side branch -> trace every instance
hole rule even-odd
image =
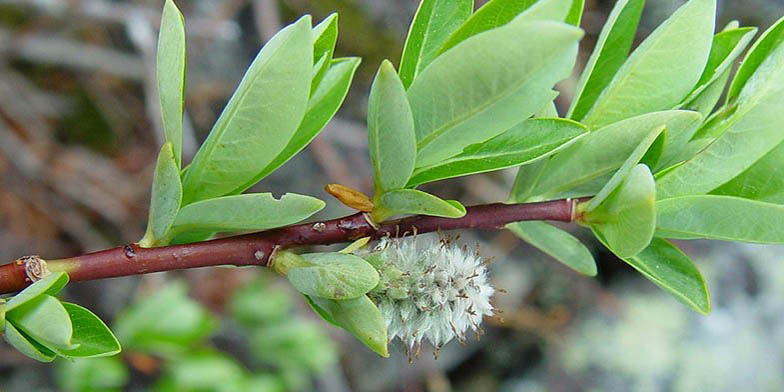
[[[510,204],[497,203],[468,207],[465,217],[453,219],[418,215],[388,222],[378,225],[372,224],[366,214],[360,213],[332,220],[301,224],[260,232],[189,244],[152,248],[142,248],[135,244],[110,249],[66,259],[48,260],[45,265],[51,272],[64,271],[68,273],[72,281],[82,281],[200,267],[224,265],[252,265],[267,266],[274,250],[309,245],[326,245],[346,242],[364,237],[403,236],[419,233],[469,228],[484,229],[499,229],[510,222],[537,220],[547,220],[571,222],[578,199],[566,199],[538,203]],[[0,267],[0,294],[10,293],[21,290],[38,278],[25,270],[27,257]]]

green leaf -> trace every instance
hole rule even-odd
[[[376,305],[366,295],[358,298],[339,301],[314,297],[310,299],[325,315],[335,323],[349,332],[373,351],[383,357],[389,357],[386,323]]]
[[[749,50],[746,56],[739,67],[728,91],[727,97],[727,101],[730,102],[738,98],[742,89],[746,86],[752,76],[766,59],[784,42],[784,16],[768,28]]]
[[[149,247],[167,245],[171,237],[169,231],[177,216],[181,204],[183,193],[179,170],[175,161],[171,144],[167,142],[162,148],[159,154],[153,180],[147,230],[144,237],[138,243],[143,247]]]
[[[186,296],[186,286],[181,282],[170,282],[162,289],[143,298],[126,309],[121,313],[116,321],[114,329],[121,342],[129,349],[162,355],[169,356],[183,353],[208,336],[215,330],[217,323],[214,317],[203,307]]]
[[[47,294],[44,294],[6,313],[7,323],[13,324],[18,330],[49,349],[56,352],[61,349],[69,349],[76,348],[71,339],[73,332],[72,323],[66,310],[59,300]]]
[[[679,103],[690,93],[700,78],[707,62],[712,42],[715,20],[716,0],[690,0],[652,33],[631,55],[600,95],[582,122],[592,127],[599,127],[641,114],[675,107]]]
[[[115,355],[121,351],[121,346],[117,339],[112,333],[103,321],[87,309],[78,305],[66,302],[62,303],[68,313],[73,324],[73,331],[72,342],[79,346],[73,349],[57,349],[56,352],[60,355],[69,358],[77,357],[82,358],[98,357]]]
[[[256,361],[268,364],[275,364],[283,368],[291,367],[310,371],[317,373],[335,362],[337,356],[336,347],[326,334],[324,328],[307,320],[290,317],[278,323],[258,327],[251,333],[250,340],[251,353]]]
[[[562,23],[548,22],[512,22],[505,26],[473,36],[460,45],[438,57],[417,77],[408,90],[409,103],[413,111],[418,144],[417,167],[429,166],[460,153],[467,146],[487,140],[507,130],[531,116],[552,99],[550,92],[553,85],[568,76],[574,64],[578,41],[582,34],[581,30]],[[528,36],[537,36],[535,40],[519,40]]]
[[[416,75],[429,65],[438,54],[438,50],[450,35],[464,22],[470,17],[473,11],[473,0],[422,0],[411,24],[401,58],[399,75],[404,87],[409,87]]]
[[[410,187],[443,179],[497,170],[520,165],[551,155],[568,145],[578,137],[586,133],[586,128],[578,123],[564,119],[550,118],[552,119],[530,119],[515,126],[503,133],[485,142],[469,146],[460,154],[434,165],[420,168],[415,171],[407,186]]]
[[[6,323],[5,329],[3,337],[7,342],[21,353],[28,357],[41,362],[51,362],[56,358],[56,354],[47,348],[37,343],[32,339],[26,336],[17,329],[10,323]]]
[[[682,302],[701,314],[708,314],[711,309],[711,303],[704,279],[690,258],[670,242],[659,238],[654,238],[649,246],[637,255],[623,260],[636,269],[644,276],[663,289],[669,292]]]
[[[273,324],[281,322],[289,316],[292,308],[292,299],[290,294],[284,291],[269,286],[268,282],[257,279],[257,280],[245,285],[234,292],[228,304],[229,311],[233,318],[245,326],[250,328],[266,324]],[[265,298],[261,302],[259,298]]]
[[[595,276],[597,273],[597,268],[593,257],[589,250],[576,238],[569,233],[544,222],[534,221],[528,222],[519,222],[507,225],[506,228],[510,230],[516,235],[526,242],[569,267],[582,274],[589,276]]]
[[[679,238],[683,239],[702,238],[756,243],[779,244],[784,243],[784,206],[736,197],[716,195],[696,195],[679,197],[663,200],[656,203],[657,217],[657,229],[670,238]]]
[[[690,195],[708,193],[739,175],[751,167],[784,141],[784,134],[780,127],[781,108],[784,103],[784,61],[784,46],[779,46],[757,69],[737,98],[737,108],[726,118],[720,117],[717,126],[710,130],[711,134],[720,135],[715,140],[688,161],[659,178],[657,182],[659,199]]]
[[[646,136],[629,156],[626,160],[605,185],[588,203],[585,210],[588,212],[595,210],[610,194],[616,190],[638,164],[653,144],[665,131],[665,127],[659,127]]]
[[[400,189],[386,192],[381,195],[378,211],[374,210],[374,216],[379,223],[392,215],[403,214],[420,214],[451,218],[458,218],[464,216],[466,212],[465,208],[459,202],[452,200],[443,200],[435,196],[425,192],[413,189]],[[377,212],[382,217],[376,217]]]
[[[644,138],[663,126],[667,129],[667,138],[660,162],[669,161],[691,137],[699,123],[701,118],[698,113],[687,111],[667,111],[646,114],[612,124],[590,133],[571,144],[539,165],[522,167],[517,182],[526,182],[527,186],[516,185],[514,198],[519,201],[548,199],[563,192],[571,190],[578,186],[609,175],[619,168],[638,146]],[[601,180],[588,194],[596,194],[606,182]]]
[[[57,273],[52,273],[32,284],[13,297],[7,302],[5,310],[8,312],[42,295],[46,295],[55,296],[66,286],[69,281],[68,275],[64,272],[55,272]]]
[[[157,51],[157,63],[156,68],[158,93],[160,100],[162,119],[166,142],[170,143],[178,171],[181,163],[182,141],[182,129],[185,82],[186,52],[184,19],[173,0],[166,0],[163,9]]]
[[[128,382],[129,378],[129,372],[122,360],[118,357],[110,358],[96,358],[58,361],[55,370],[55,378],[58,386],[62,391],[69,392],[104,391],[121,390]]]
[[[634,167],[622,183],[597,207],[593,210],[583,212],[580,220],[589,225],[598,238],[602,239],[611,251],[621,258],[634,256],[648,246],[653,237],[656,226],[656,193],[655,182],[651,173],[647,166],[641,164]]]
[[[202,201],[191,204],[182,208],[172,228],[172,232],[199,231],[206,230],[218,232],[247,231],[256,231],[285,226],[304,220],[322,209],[326,203],[313,197],[295,194],[285,194],[279,199],[275,199],[271,193],[254,193],[221,197]]]
[[[579,81],[567,116],[577,120],[582,119],[595,103],[600,94],[608,85],[624,63],[633,43],[636,31],[644,5],[645,0],[618,0],[610,14],[600,34],[597,42]]]
[[[332,13],[312,29],[313,41],[313,54],[315,73],[311,85],[311,96],[317,91],[324,76],[331,64],[338,33],[338,13]]]
[[[175,361],[167,361],[164,375],[160,378],[155,386],[154,390],[158,392],[177,392],[182,391],[186,392],[205,391],[244,391],[243,385],[247,377],[247,372],[237,361],[219,352],[203,350],[189,353]]]
[[[373,167],[375,188],[376,192],[401,188],[405,186],[413,171],[417,152],[414,122],[405,89],[391,63],[385,60],[380,67],[373,83],[369,97],[367,118],[368,126],[368,140],[371,160]]]
[[[759,160],[752,166],[736,177],[711,192],[711,194],[733,196],[749,199],[778,204],[784,204],[784,143],[781,143]]]
[[[329,252],[331,253],[317,253],[300,255],[311,265],[303,267],[290,268],[287,273],[287,278],[296,289],[301,293],[311,297],[317,297],[338,300],[352,299],[365,295],[377,285],[379,280],[378,272],[368,263],[360,257],[348,254]]]
[[[251,65],[211,131],[207,139],[197,153],[184,178],[184,204],[228,194],[239,189],[245,190],[259,180],[258,174],[282,152],[296,132],[306,111],[311,83],[309,76],[313,67],[312,37],[309,16],[305,16],[279,32],[263,47]]]
[[[344,100],[348,92],[356,70],[360,63],[360,58],[352,57],[350,58],[341,58],[333,60],[315,92],[311,95],[306,113],[294,135],[286,146],[273,161],[268,164],[251,182],[255,183],[273,172],[302,150],[318,135],[337,112]],[[231,193],[240,193],[244,190],[243,186]]]
[[[703,94],[708,93],[712,95],[712,105],[705,104],[700,112],[706,117],[712,110],[724,89],[732,67],[738,57],[746,48],[756,33],[757,28],[747,27],[725,30],[715,35],[706,67],[696,87],[680,107],[690,108],[695,107],[693,102],[697,100]],[[717,91],[708,91],[712,89]]]
[[[574,0],[565,19],[566,23],[579,27],[582,17],[584,9],[584,0]]]

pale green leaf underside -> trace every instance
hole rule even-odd
[[[35,298],[43,294],[54,296],[58,294],[67,284],[69,282],[69,278],[67,274],[63,272],[55,272],[57,273],[52,273],[24,289],[9,300],[6,304],[5,311],[9,312]]]
[[[595,276],[597,273],[597,268],[593,257],[589,250],[576,238],[569,233],[544,222],[534,221],[528,222],[519,222],[507,225],[506,228],[511,231],[526,242],[569,267],[582,274],[589,276]]]
[[[309,298],[312,306],[328,321],[345,329],[376,353],[383,357],[388,357],[387,336],[386,322],[377,306],[364,294],[363,296],[354,299],[337,301],[315,297]]]
[[[173,1],[167,0],[164,4],[157,50],[156,70],[158,93],[160,100],[162,119],[166,142],[171,143],[178,170],[181,162],[182,138],[182,122],[184,99],[186,55],[184,18]]]
[[[183,193],[179,169],[175,161],[171,144],[167,142],[160,151],[154,172],[152,187],[147,230],[143,239],[139,242],[140,246],[147,247],[166,245],[170,237],[169,231],[178,213],[181,203]]]
[[[711,46],[715,24],[715,0],[691,0],[680,8],[645,40],[631,55],[597,99],[595,103],[582,122],[591,127],[599,127],[640,114],[674,107],[689,94],[699,80],[707,62]]]
[[[784,204],[784,142],[777,146],[748,169],[736,177],[711,192],[712,194],[732,196],[778,204]]]
[[[460,154],[434,165],[417,169],[406,186],[410,187],[443,179],[497,170],[520,165],[545,157],[555,153],[586,132],[586,128],[580,124],[566,119],[550,118],[546,119],[530,119],[519,124],[499,135],[485,142],[469,146]]]
[[[368,141],[376,191],[381,192],[388,190],[403,188],[409,179],[413,171],[416,159],[417,149],[413,115],[406,95],[406,91],[391,62],[384,60],[377,73],[370,92],[367,117],[368,127]]]
[[[315,253],[302,255],[311,265],[304,267],[298,267],[290,268],[287,273],[287,278],[299,292],[308,296],[337,300],[351,299],[363,296],[371,290],[378,284],[379,278],[378,272],[367,262],[358,256],[342,253]]]
[[[438,50],[451,34],[469,18],[473,11],[473,0],[422,0],[412,22],[401,57],[399,74],[403,85],[408,88],[418,73],[422,71],[438,54]]]
[[[746,56],[739,67],[728,91],[727,98],[728,102],[736,99],[751,77],[765,60],[784,40],[784,16],[768,28],[749,50]]]
[[[407,91],[415,122],[418,152],[417,167],[431,166],[460,153],[467,146],[487,140],[509,129],[532,115],[551,100],[550,92],[553,85],[568,75],[574,63],[578,41],[582,35],[581,30],[563,23],[562,22],[516,22],[473,36],[437,58],[417,78]],[[537,36],[536,40],[519,40],[528,36]]]
[[[279,227],[299,222],[309,217],[323,208],[326,203],[313,197],[289,193],[277,199],[270,193],[254,193],[221,197],[198,202],[189,205],[182,208],[172,228],[172,232],[181,232],[195,230],[206,230],[220,232],[262,230]]]
[[[731,241],[758,243],[780,244],[784,243],[784,206],[780,205],[735,197],[715,195],[696,195],[679,197],[658,201],[656,205],[657,213],[657,228],[669,237],[683,239],[704,238]]]
[[[452,218],[458,218],[464,216],[466,212],[465,208],[459,202],[452,200],[443,200],[435,196],[425,192],[413,189],[400,189],[383,193],[380,198],[381,204],[381,208],[395,214],[419,214]]]
[[[66,349],[75,348],[72,342],[73,327],[67,312],[59,300],[49,295],[44,294],[6,313],[7,323],[11,323],[21,332],[30,337],[40,344],[53,351],[60,349]]]
[[[323,20],[316,26],[312,29],[313,41],[314,75],[311,84],[311,95],[313,95],[319,87],[332,61],[338,34],[338,13],[333,13]]]
[[[6,323],[5,329],[3,337],[8,343],[21,353],[28,357],[41,362],[51,362],[56,358],[56,354],[47,348],[35,343],[25,336],[16,328],[10,323]]]
[[[669,292],[681,301],[701,314],[708,314],[711,309],[711,303],[705,281],[697,268],[689,257],[671,243],[663,239],[655,238],[647,248],[635,256],[623,260],[629,264],[637,270],[644,276],[663,289]]]
[[[261,50],[248,70],[185,174],[183,204],[189,204],[196,201],[224,195],[235,191],[240,186],[250,186],[249,182],[282,152],[295,133],[306,111],[311,85],[310,77],[313,64],[313,53],[310,17],[306,16],[277,33]]]

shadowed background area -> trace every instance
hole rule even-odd
[[[776,247],[699,242],[681,243],[704,273],[713,297],[713,312],[706,317],[695,314],[621,263],[583,231],[571,227],[593,250],[600,267],[597,279],[581,277],[521,241],[509,232],[461,232],[460,240],[471,246],[479,242],[483,256],[492,257],[494,284],[507,291],[494,299],[503,314],[486,321],[486,336],[463,347],[455,341],[443,349],[437,361],[426,351],[410,366],[401,345],[392,344],[392,359],[380,359],[347,335],[316,319],[303,301],[282,282],[261,270],[242,268],[214,268],[74,284],[65,290],[65,298],[91,308],[110,325],[122,329],[121,316],[163,324],[161,312],[146,315],[139,303],[146,296],[167,288],[173,316],[184,324],[170,329],[195,333],[176,354],[125,351],[121,357],[91,366],[72,363],[38,364],[0,343],[0,390],[134,390],[212,390],[229,377],[247,377],[258,390],[381,391],[483,391],[664,390],[689,391],[780,390],[784,388],[784,319],[784,264]],[[155,84],[155,53],[162,1],[62,0],[0,0],[0,263],[33,253],[55,259],[138,241],[144,233],[153,167],[163,136]],[[376,69],[385,57],[397,64],[408,25],[418,5],[416,0],[194,0],[177,2],[186,18],[187,68],[183,154],[188,162],[210,129],[260,45],[284,25],[309,12],[317,22],[333,12],[339,12],[338,56],[361,56],[363,61],[342,110],[306,150],[254,187],[253,191],[315,195],[329,204],[316,218],[325,219],[352,213],[323,191],[325,183],[341,183],[370,193],[373,187],[365,124],[368,91]],[[506,200],[516,172],[507,170],[426,185],[428,192],[469,205]],[[719,1],[719,27],[733,19],[765,29],[784,13],[784,2],[777,0]],[[581,27],[586,31],[576,71],[584,64],[614,1],[587,0]],[[646,4],[637,43],[684,1],[679,0],[656,0]],[[577,76],[562,82],[558,106],[565,111]]]

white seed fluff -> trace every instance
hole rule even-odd
[[[384,282],[380,289],[370,293],[386,321],[389,339],[398,338],[405,344],[409,354],[418,353],[422,340],[426,338],[434,346],[436,355],[440,348],[454,338],[464,343],[468,328],[480,335],[482,331],[480,325],[484,316],[493,315],[493,307],[489,301],[494,292],[488,281],[486,264],[476,251],[470,251],[465,247],[458,247],[448,239],[443,239],[439,242],[420,238],[384,239],[375,250],[381,252],[384,264],[381,269],[394,269],[403,275]]]

